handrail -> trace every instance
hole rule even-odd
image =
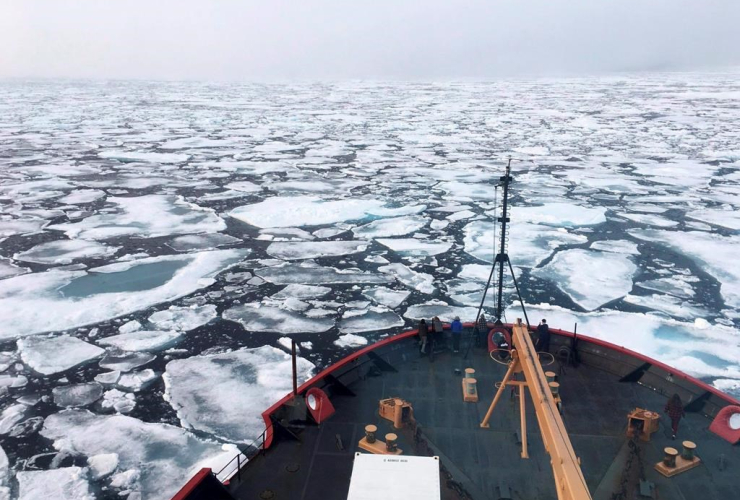
[[[243,465],[253,458],[258,453],[265,450],[265,439],[267,432],[267,428],[260,434],[261,435],[248,446],[257,450],[256,453],[251,454],[245,450],[238,449],[238,453],[217,472],[213,475],[223,483],[225,483],[236,475],[239,481],[241,479],[240,472]],[[230,468],[234,462],[236,460],[236,468],[233,472],[223,479],[219,477],[223,472]],[[258,441],[259,445],[255,446]]]

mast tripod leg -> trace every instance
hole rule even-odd
[[[501,397],[506,388],[507,383],[513,374],[519,366],[519,362],[518,358],[515,358],[510,365],[508,369],[484,418],[480,425],[481,428],[489,428],[489,421],[491,417],[492,413],[494,409]]]
[[[525,385],[521,384],[519,387],[520,409],[521,431],[522,447],[521,458],[529,458],[528,452],[527,435],[527,430],[525,408]]]

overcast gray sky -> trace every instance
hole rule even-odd
[[[0,0],[0,77],[64,77],[244,80],[299,78],[447,78],[556,75],[652,70],[709,69],[740,65],[740,1],[734,0],[295,0]]]

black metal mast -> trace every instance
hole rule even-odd
[[[494,267],[498,263],[498,281],[496,307],[495,320],[496,324],[502,324],[501,319],[503,315],[503,289],[504,267],[509,261],[506,245],[507,241],[507,224],[510,220],[508,216],[508,195],[509,185],[512,180],[510,173],[511,158],[509,161],[504,176],[500,177],[500,181],[503,188],[503,196],[502,215],[496,220],[501,224],[500,245],[499,253],[497,254],[494,263]]]

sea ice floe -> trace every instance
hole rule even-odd
[[[234,448],[225,449],[219,444],[198,439],[189,432],[177,427],[158,423],[144,423],[137,419],[121,415],[96,415],[86,410],[65,410],[47,417],[40,434],[53,441],[57,450],[67,450],[90,457],[102,454],[116,452],[119,458],[119,470],[141,469],[140,484],[142,498],[149,500],[168,500],[181,488],[200,467],[211,467],[217,471],[237,454]],[[61,498],[52,495],[43,498]],[[44,481],[41,476],[37,481]],[[209,389],[205,392],[215,392]]]
[[[434,281],[434,277],[428,274],[416,272],[405,265],[400,263],[393,263],[388,265],[379,267],[377,271],[394,276],[399,281],[410,288],[415,289],[426,294],[431,294],[435,292]]]
[[[362,271],[358,269],[338,269],[330,267],[322,267],[312,263],[304,263],[298,264],[288,263],[281,265],[256,269],[255,274],[268,282],[279,285],[296,284],[384,284],[394,281],[389,277]]]
[[[240,242],[243,240],[221,233],[206,234],[188,235],[176,237],[170,242],[166,244],[177,252],[186,252],[208,250],[224,246],[232,245]]]
[[[666,218],[662,216],[652,214],[630,213],[618,213],[617,215],[641,224],[664,228],[677,226],[678,222]]]
[[[208,304],[201,306],[195,305],[187,307],[172,306],[168,309],[153,313],[147,320],[154,325],[159,329],[164,330],[189,331],[200,327],[208,323],[216,318],[217,314],[216,306],[212,304]]]
[[[79,467],[68,467],[42,471],[19,471],[16,476],[19,484],[19,500],[94,500],[95,496],[91,493],[87,477],[87,470]]]
[[[155,257],[116,263],[93,269],[89,272],[53,270],[48,272],[27,274],[0,281],[0,339],[14,338],[41,332],[63,330],[98,322],[131,313],[162,302],[172,301],[213,283],[216,274],[241,261],[246,254],[244,250],[230,249],[180,255]]]
[[[31,234],[41,231],[48,223],[48,221],[40,219],[0,219],[0,238],[16,235]]]
[[[330,287],[295,284],[290,284],[275,294],[270,297],[279,300],[291,298],[299,299],[318,298],[325,296],[332,291]]]
[[[432,301],[426,303],[414,305],[409,307],[404,314],[404,317],[414,320],[425,319],[428,324],[433,316],[438,316],[442,322],[450,322],[458,315],[463,322],[474,322],[477,316],[478,307],[464,307],[452,306],[440,301]]]
[[[399,315],[392,311],[382,308],[373,308],[359,311],[359,314],[353,314],[353,312],[347,311],[338,324],[339,331],[343,333],[352,333],[381,331],[402,326],[406,323]]]
[[[145,352],[128,352],[115,348],[108,350],[100,361],[99,366],[105,369],[122,372],[127,372],[144,365],[154,360],[156,355]]]
[[[254,226],[262,228],[324,225],[353,220],[362,220],[375,217],[391,217],[397,215],[415,214],[427,208],[423,205],[397,208],[385,208],[385,202],[371,199],[351,199],[328,201],[321,198],[306,196],[289,197],[284,195],[267,199],[261,202],[236,208],[229,213],[232,217]]]
[[[163,376],[166,386],[165,397],[176,411],[183,425],[235,442],[249,443],[258,438],[266,426],[260,413],[292,390],[291,356],[276,347],[264,346],[255,349],[246,348],[221,354],[193,356],[187,359],[170,361]],[[299,384],[311,377],[315,366],[310,362],[298,356],[297,361],[297,375]]]
[[[115,213],[98,213],[79,222],[51,225],[48,229],[63,231],[71,238],[99,240],[123,236],[148,238],[178,234],[219,232],[227,228],[225,222],[210,209],[185,202],[182,197],[166,195],[146,195],[137,197],[109,197],[106,202],[115,206]]]
[[[588,310],[594,310],[607,303],[625,296],[633,289],[633,277],[638,269],[630,257],[622,254],[580,249],[573,249],[558,252],[552,260],[545,266],[534,270],[533,274],[541,278],[547,279],[567,294],[575,303]]]
[[[357,347],[369,344],[368,343],[368,340],[363,337],[349,333],[340,335],[338,339],[334,341],[334,345],[344,348],[351,347]]]
[[[292,260],[311,259],[321,257],[333,257],[354,254],[362,252],[366,250],[368,246],[368,242],[348,241],[313,241],[311,242],[279,242],[270,244],[266,250],[267,253],[273,257],[285,260]]]
[[[102,397],[103,393],[103,387],[98,383],[85,383],[61,386],[56,387],[52,389],[54,403],[61,407],[79,407],[86,406],[93,403]]]
[[[549,203],[541,206],[519,207],[518,205],[512,213],[518,225],[518,221],[534,223],[558,227],[572,227],[597,225],[606,222],[605,214],[606,209],[602,207],[587,207],[566,203]]]
[[[714,225],[734,230],[740,230],[740,215],[737,209],[728,206],[725,210],[713,209],[705,209],[686,212],[687,217]]]
[[[666,277],[634,283],[639,287],[644,289],[656,291],[668,294],[680,298],[689,299],[695,295],[694,289],[690,283],[698,280],[698,278],[681,276]]]
[[[513,265],[523,267],[535,267],[552,254],[553,251],[563,246],[584,243],[589,240],[584,236],[569,233],[564,229],[558,229],[538,224],[516,223],[516,231],[511,232],[508,250]],[[492,263],[499,250],[499,242],[500,234],[496,233],[496,241],[494,241],[494,224],[487,221],[474,221],[467,225],[464,230],[465,235],[464,240],[465,252],[480,260]]]
[[[367,239],[401,236],[418,231],[424,227],[428,221],[426,218],[419,216],[410,216],[376,220],[364,225],[352,229],[355,237]]]
[[[158,351],[170,347],[179,341],[182,336],[182,332],[178,331],[153,331],[141,330],[98,339],[98,344],[106,346],[112,346],[125,351]]]
[[[314,240],[316,237],[311,233],[299,228],[284,228],[272,228],[260,229],[259,232],[258,240],[273,241],[305,241]]]
[[[0,280],[17,276],[30,272],[30,269],[22,267],[17,266],[10,261],[10,259],[0,258]]]
[[[79,189],[74,191],[73,191],[68,195],[58,199],[57,202],[70,205],[83,204],[91,203],[107,195],[104,191],[96,189]]]
[[[591,249],[608,252],[629,254],[630,255],[640,255],[638,248],[636,243],[626,240],[601,240],[593,242],[590,246]]]
[[[180,163],[184,163],[190,159],[190,155],[185,154],[169,153],[144,152],[134,151],[118,151],[111,150],[98,153],[98,157],[105,159],[112,159],[124,162],[146,162],[167,164]]]
[[[135,408],[136,403],[134,394],[127,392],[123,392],[117,389],[112,389],[105,392],[103,396],[103,400],[101,404],[102,408],[107,409],[112,409],[117,412],[123,414],[130,413]]]
[[[122,374],[116,384],[119,387],[128,391],[138,392],[157,379],[159,375],[151,369],[147,369],[143,370]]]
[[[650,229],[642,230],[635,229],[630,231],[631,235],[639,239],[662,244],[689,257],[697,264],[721,283],[720,291],[727,305],[733,308],[740,308],[740,266],[734,265],[740,246],[740,236],[723,236],[718,234],[695,231],[663,231]]]
[[[108,476],[114,472],[117,469],[119,461],[117,453],[107,453],[93,456],[88,458],[87,462],[89,466],[91,478],[97,480]]]
[[[238,305],[225,310],[222,315],[224,319],[240,323],[249,332],[271,332],[288,334],[299,333],[319,333],[327,331],[334,327],[334,320],[324,318],[309,318],[300,313],[258,303],[249,303],[251,304]]]
[[[0,415],[0,435],[8,434],[14,427],[17,424],[24,419],[29,406],[22,404],[12,404],[4,409]]]
[[[69,264],[75,260],[91,258],[105,258],[114,255],[120,247],[110,246],[93,241],[77,240],[60,240],[43,243],[35,246],[28,250],[15,254],[13,258],[20,261],[44,264]]]
[[[404,290],[393,290],[386,287],[374,287],[363,291],[363,295],[368,298],[381,305],[394,309],[401,305],[408,297],[411,292]]]
[[[21,358],[25,364],[37,372],[47,376],[67,370],[100,357],[105,353],[103,349],[68,335],[61,335],[52,338],[40,337],[30,337],[18,340],[17,343]]]
[[[452,243],[446,242],[427,241],[414,238],[389,238],[385,239],[378,239],[375,241],[401,255],[414,256],[432,256],[446,253],[452,247]]]
[[[669,316],[680,319],[689,319],[700,318],[706,315],[708,311],[701,307],[692,304],[680,298],[669,295],[660,295],[656,294],[639,296],[629,294],[623,298],[625,302],[646,308],[653,311],[661,312]]]

